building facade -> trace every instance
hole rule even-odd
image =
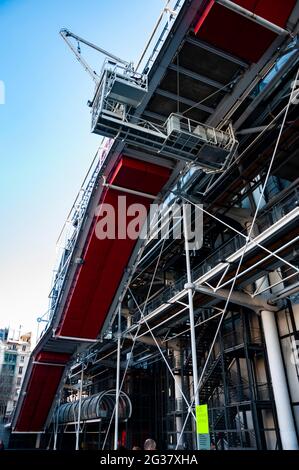
[[[9,422],[17,402],[31,352],[31,333],[18,333],[16,339],[15,332],[6,328],[0,329],[0,334],[2,338],[1,342],[0,361],[0,379],[1,401],[1,420],[5,422]]]

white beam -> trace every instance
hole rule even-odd
[[[259,296],[253,298],[249,295],[245,293],[236,291],[231,292],[227,289],[222,289],[214,290],[208,287],[200,286],[194,286],[194,291],[211,296],[219,299],[220,300],[226,300],[230,297],[230,301],[236,304],[259,312],[263,309],[266,309],[272,312],[278,311],[278,307],[270,304],[268,304],[267,300]]]

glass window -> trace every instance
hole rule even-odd
[[[16,354],[6,353],[5,352],[4,361],[7,363],[16,363]]]
[[[23,370],[23,369],[22,365],[20,368],[19,366],[19,374],[22,374]]]
[[[2,369],[2,371],[5,373],[3,374],[8,373],[10,374],[13,373],[15,369],[15,365],[7,364],[3,364]]]

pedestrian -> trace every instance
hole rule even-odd
[[[217,450],[216,445],[213,439],[212,441],[211,439],[210,450]]]
[[[156,450],[156,443],[153,439],[149,438],[145,440],[144,445],[144,450]]]

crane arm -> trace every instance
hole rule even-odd
[[[70,47],[70,41],[67,41],[67,38],[70,37],[86,45],[107,56],[113,60],[117,63],[120,63],[127,67],[131,65],[130,63],[120,58],[100,47],[86,40],[66,29],[61,29],[60,33],[63,38],[68,44]]]
[[[61,29],[60,34],[72,51],[75,55],[77,59],[86,71],[87,71],[97,85],[99,82],[99,77],[96,73],[89,65],[81,55],[81,54],[68,39],[69,34],[65,34],[67,30],[62,30]]]

